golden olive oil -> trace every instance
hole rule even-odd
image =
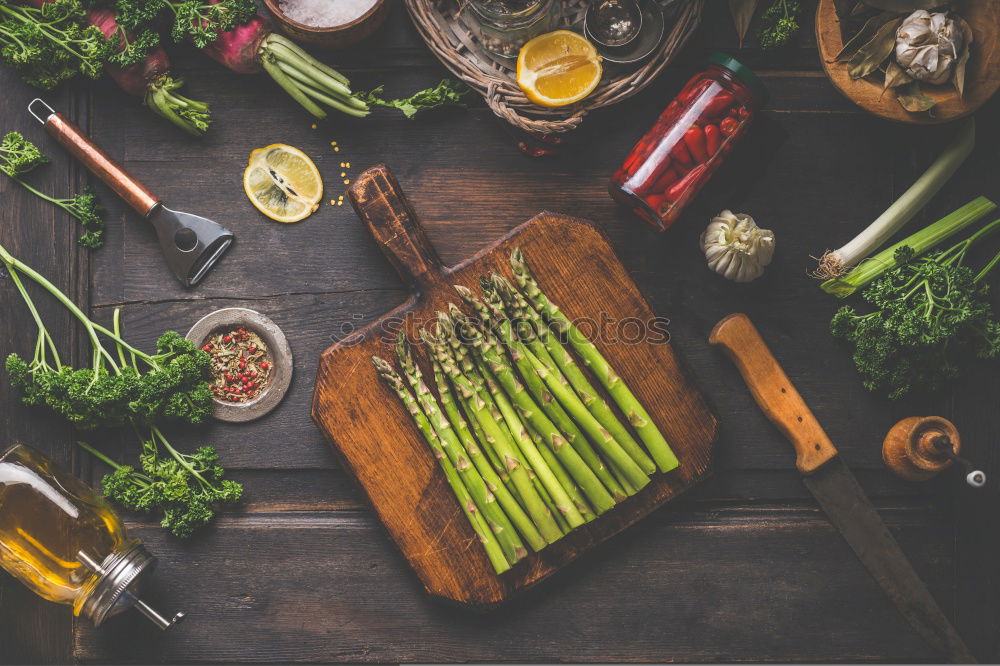
[[[97,575],[81,562],[81,552],[100,564],[109,554],[119,551],[125,542],[124,531],[117,517],[104,501],[87,486],[72,476],[59,473],[50,461],[28,447],[16,446],[0,457],[0,565],[45,599],[74,606],[74,614],[79,614],[92,586],[96,583]]]

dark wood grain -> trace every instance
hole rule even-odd
[[[226,521],[190,544],[180,545],[154,527],[135,530],[163,558],[152,593],[164,608],[187,608],[189,619],[170,636],[159,634],[141,618],[128,615],[113,619],[101,632],[81,623],[76,634],[77,658],[90,664],[108,661],[180,663],[277,662],[599,662],[815,661],[862,662],[891,658],[904,662],[930,660],[926,646],[913,635],[834,529],[818,511],[777,506],[718,505],[702,512],[686,506],[683,498],[571,565],[540,587],[486,616],[434,602],[427,597],[371,514],[347,512],[259,516]],[[917,566],[947,610],[954,608],[948,593],[955,581],[944,513],[920,513],[889,508],[882,513],[905,550],[922,553]]]
[[[963,452],[994,478],[1000,478],[998,375],[985,363],[948,391],[892,403],[864,391],[848,355],[829,335],[828,321],[841,302],[823,295],[807,274],[811,256],[842,244],[889,205],[933,160],[952,133],[951,127],[905,127],[871,117],[844,98],[822,73],[811,29],[802,30],[792,47],[765,52],[756,47],[755,25],[739,50],[726,2],[710,2],[700,31],[673,66],[630,102],[591,115],[560,156],[526,160],[505,130],[480,104],[408,121],[385,109],[360,122],[338,116],[317,125],[264,77],[236,77],[187,47],[169,47],[191,97],[211,102],[217,122],[202,141],[180,134],[105,81],[47,96],[117,160],[175,206],[217,219],[238,232],[238,245],[196,291],[184,291],[166,270],[151,231],[100,183],[92,182],[110,211],[107,247],[89,255],[75,250],[71,221],[0,178],[0,242],[36,265],[106,322],[116,304],[124,308],[127,338],[146,349],[165,327],[183,331],[208,310],[237,304],[259,309],[282,325],[296,355],[296,383],[280,409],[252,426],[218,425],[169,434],[183,451],[205,442],[217,445],[230,473],[247,484],[246,501],[192,543],[177,542],[156,525],[156,517],[128,515],[130,528],[163,558],[149,595],[160,606],[194,611],[174,635],[157,635],[141,618],[124,616],[97,633],[81,622],[71,634],[67,609],[41,601],[0,573],[0,662],[122,662],[675,660],[682,661],[933,661],[822,516],[799,479],[787,443],[761,413],[733,367],[705,338],[714,323],[730,312],[747,311],[965,640],[984,662],[1000,659],[1000,537],[995,486],[973,492],[950,471],[924,484],[905,483],[883,468],[879,444],[894,422],[917,413],[945,415],[963,432]],[[405,288],[349,206],[328,205],[347,188],[338,177],[342,160],[351,161],[350,178],[377,161],[390,161],[420,213],[430,241],[446,264],[461,261],[543,209],[597,221],[654,312],[670,317],[671,344],[701,385],[721,422],[713,477],[486,620],[430,601],[308,416],[317,356],[352,326],[367,323],[406,300]],[[669,233],[659,235],[617,209],[606,194],[606,179],[687,78],[718,48],[730,52],[762,76],[772,95],[760,123]],[[263,219],[245,199],[239,180],[250,150],[279,140],[296,145],[313,157],[327,182],[327,205],[303,223],[282,226]],[[388,95],[403,96],[440,80],[446,74],[398,11],[375,39],[325,59],[344,71],[359,90],[385,83]],[[706,271],[697,236],[722,207],[749,213],[777,235],[777,254],[763,279],[736,286]],[[978,148],[909,228],[933,221],[980,194],[998,200],[1000,99],[978,112]],[[21,410],[0,372],[0,432],[31,443],[96,483],[107,469],[72,449],[73,434],[42,412]],[[22,110],[36,92],[2,68],[1,128],[22,130],[55,158],[36,182],[70,188],[86,179]],[[0,279],[0,354],[32,351],[30,324],[8,280]],[[65,347],[76,346],[79,331],[44,297],[46,318]],[[135,462],[134,441],[98,438],[121,461]],[[802,26],[812,26],[812,3],[803,3]],[[983,247],[971,260],[982,263],[993,248]]]
[[[430,595],[474,606],[492,607],[535,585],[598,544],[625,529],[691,487],[709,474],[717,421],[666,343],[612,344],[607,337],[600,341],[604,354],[643,403],[679,458],[681,467],[667,474],[659,474],[638,494],[498,577],[493,571],[421,436],[403,408],[369,365],[372,354],[392,358],[393,332],[404,329],[411,340],[419,340],[419,330],[430,325],[436,312],[455,300],[454,283],[474,288],[479,276],[495,271],[507,274],[511,249],[521,247],[547,294],[573,319],[600,322],[602,335],[614,335],[613,327],[602,327],[605,319],[618,323],[631,316],[649,334],[655,316],[624,270],[604,236],[589,222],[543,212],[457,265],[444,268],[424,233],[417,215],[388,168],[381,164],[363,173],[349,191],[353,205],[392,264],[416,292],[400,306],[324,352],[318,369],[312,415],[352,474],[356,476],[377,513]]]

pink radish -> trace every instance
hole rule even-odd
[[[154,112],[190,134],[200,136],[206,131],[211,120],[208,105],[188,98],[176,92],[183,84],[183,80],[170,75],[170,59],[163,48],[157,47],[151,49],[142,61],[125,68],[112,64],[105,64],[105,70],[126,93],[143,99],[143,103]],[[125,49],[125,40],[133,40],[134,36],[119,26],[114,12],[109,9],[88,9],[87,20],[91,25],[97,26],[108,41],[116,37],[120,40],[118,48],[119,52]],[[28,0],[28,4],[38,7],[53,0]]]
[[[369,109],[365,102],[352,94],[346,77],[313,57],[289,39],[274,32],[264,18],[257,14],[247,21],[229,30],[216,29],[214,38],[201,48],[208,55],[230,70],[245,74],[258,73],[262,69],[296,101],[317,118],[325,118],[327,113],[320,103],[359,118],[368,115]],[[190,15],[181,13],[186,0],[163,0],[174,12],[180,24],[175,22],[174,34],[187,34],[192,41],[205,40],[205,32],[213,30],[214,24],[206,19],[191,24]],[[207,6],[224,4],[217,0],[208,0]],[[219,10],[224,16],[227,9]]]

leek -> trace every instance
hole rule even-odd
[[[941,188],[970,154],[975,144],[975,122],[971,117],[961,128],[954,139],[931,166],[881,215],[856,237],[839,249],[826,252],[819,260],[815,275],[821,278],[834,278],[843,275],[875,251],[917,214]]]
[[[948,215],[864,261],[846,275],[823,282],[821,288],[827,292],[841,298],[848,296],[897,266],[895,254],[897,249],[903,246],[908,246],[914,250],[914,256],[920,255],[951,236],[979,220],[997,207],[995,203],[985,197],[981,196]]]

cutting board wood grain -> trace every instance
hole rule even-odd
[[[637,331],[650,328],[656,317],[614,253],[605,235],[590,222],[544,212],[525,222],[482,251],[453,267],[443,266],[389,168],[381,164],[363,173],[349,190],[350,201],[413,294],[397,308],[326,350],[320,360],[311,414],[348,471],[355,476],[390,535],[432,596],[478,607],[496,606],[521,590],[531,587],[705,478],[711,471],[711,447],[716,435],[717,422],[662,335],[654,341],[635,341]],[[393,341],[401,328],[415,341],[419,329],[432,323],[435,312],[458,300],[452,285],[461,283],[478,291],[478,276],[495,269],[510,277],[508,260],[511,249],[521,246],[542,287],[571,319],[586,317],[600,336],[590,336],[648,409],[679,457],[681,467],[667,474],[656,474],[646,489],[499,576],[495,574],[428,447],[393,392],[381,383],[370,362],[373,353],[394,361]],[[426,374],[431,372],[424,348],[418,346],[415,353]]]

